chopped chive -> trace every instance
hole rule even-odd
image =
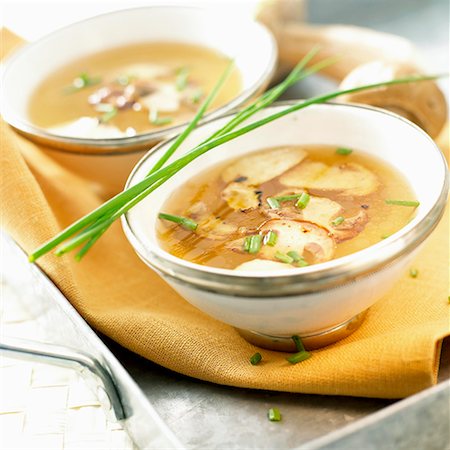
[[[415,268],[411,268],[409,272],[411,278],[417,278],[418,274],[418,270]]]
[[[264,236],[263,244],[264,242],[264,245],[275,246],[276,243],[278,239],[278,234],[271,230]]]
[[[421,204],[420,203],[419,201],[414,201],[396,200],[385,200],[385,203],[389,205],[393,205],[411,207],[417,207]]]
[[[276,209],[280,208],[280,204],[277,199],[276,199],[272,197],[268,197],[266,200],[268,204],[271,209]]]
[[[301,351],[299,352],[294,354],[287,358],[285,359],[292,364],[296,364],[310,358],[312,354],[306,351]]]
[[[262,359],[262,355],[258,352],[253,355],[252,355],[250,359],[250,363],[253,365],[257,365]]]
[[[252,236],[250,236],[248,249],[247,251],[251,254],[253,255],[257,253],[261,250],[262,236],[259,234],[255,234]]]
[[[73,80],[71,85],[66,87],[65,90],[66,93],[71,93],[78,92],[78,91],[87,87],[95,85],[101,82],[101,78],[99,77],[91,77],[85,72],[84,72],[80,74]]]
[[[105,113],[110,112],[115,108],[112,104],[106,103],[100,103],[96,105],[95,104],[95,109],[97,112],[101,112]]]
[[[304,256],[300,256],[300,258],[296,263],[295,262],[296,266],[300,267],[304,267],[309,266],[309,263],[302,257]]]
[[[294,259],[292,257],[278,251],[275,254],[275,258],[279,260],[284,263],[288,264],[292,264],[294,261]]]
[[[100,118],[100,122],[102,123],[106,123],[116,116],[118,112],[118,109],[114,107],[109,111],[105,112]]]
[[[180,225],[184,228],[190,231],[194,231],[197,229],[198,225],[196,222],[189,218],[184,217],[180,216],[172,215],[164,213],[159,213],[158,217],[161,219],[171,221]]]
[[[290,338],[294,341],[296,348],[297,352],[304,352],[306,351],[302,341],[300,337],[297,335],[295,335]]]
[[[336,218],[331,222],[333,226],[338,226],[344,222],[345,218],[343,216],[339,216]]]
[[[135,77],[132,75],[128,75],[122,74],[124,75],[120,75],[116,80],[116,82],[122,86],[126,86],[130,84],[130,83]]]
[[[392,235],[390,234],[385,234],[381,236],[381,239],[386,239],[390,237]]]
[[[195,104],[199,103],[204,94],[204,92],[202,88],[198,88],[192,96],[191,99],[191,101]]]
[[[277,422],[281,421],[281,414],[278,408],[270,408],[268,411],[268,418],[270,421]]]
[[[274,197],[278,202],[283,202],[295,200],[299,199],[302,195],[303,194],[293,194],[291,195],[290,195]]]
[[[297,251],[290,251],[286,253],[288,254],[287,255],[292,258],[294,262],[299,262],[301,259],[301,257]]]
[[[450,294],[448,297],[448,302],[450,305]]]
[[[343,155],[348,155],[352,153],[354,151],[351,149],[343,147],[340,147],[336,149],[336,154]]]
[[[249,236],[247,237],[245,237],[243,245],[243,250],[247,252],[249,252],[250,246],[250,239],[251,237]]]
[[[189,70],[187,67],[183,67],[177,70],[176,87],[177,90],[180,91],[184,90],[187,87],[189,74]]]
[[[158,111],[156,109],[152,109],[150,112],[149,116],[149,120],[151,124],[159,126],[168,124],[172,122],[174,118],[170,117],[161,117],[160,119]]]
[[[305,193],[302,193],[295,205],[297,208],[302,209],[306,208],[310,200],[310,198],[309,194]]]

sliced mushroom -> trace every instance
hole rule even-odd
[[[379,185],[377,178],[372,172],[360,165],[355,163],[351,163],[329,166],[320,162],[308,161],[304,162],[281,177],[280,181],[283,185],[292,187],[334,192],[338,194],[353,196],[364,196],[372,193],[376,191]]]
[[[258,259],[253,259],[255,260],[248,261],[237,266],[234,270],[245,271],[269,271],[290,269],[294,269],[295,267],[289,264],[287,264],[270,260]]]
[[[383,87],[367,91],[346,95],[339,98],[347,102],[361,103],[383,108],[403,116],[417,124],[433,137],[438,136],[447,119],[447,105],[444,95],[434,81],[424,81]],[[412,65],[391,63],[380,61],[374,61],[358,67],[354,70],[341,82],[340,89],[347,89],[367,84],[386,81],[410,75],[418,74],[418,69]]]
[[[167,83],[158,83],[157,90],[149,95],[145,96],[140,99],[140,103],[144,106],[150,111],[155,110],[159,112],[172,112],[177,111],[180,107],[181,100],[181,96],[179,92],[173,84]]]
[[[338,225],[334,225],[333,222],[337,217],[344,216],[345,210],[339,203],[330,199],[323,197],[311,196],[307,208],[301,209],[291,206],[284,206],[280,209],[265,209],[266,215],[271,218],[280,218],[297,220],[301,220],[313,223],[327,229],[334,238],[336,242],[341,242],[353,238],[363,230],[369,219],[369,217],[365,210],[361,209],[356,215],[348,218],[344,218],[344,221]],[[287,195],[293,192],[285,192],[278,195]]]
[[[237,210],[244,210],[252,208],[256,208],[260,205],[260,201],[261,191],[259,191],[254,187],[247,185],[243,183],[236,182],[232,182],[224,189],[222,193],[222,197],[232,209]]]
[[[223,240],[227,239],[231,236],[237,232],[238,228],[236,225],[228,223],[224,221],[219,217],[215,217],[212,215],[209,216],[199,221],[196,233],[202,237],[214,240]]]
[[[335,244],[333,238],[329,234],[327,230],[315,224],[303,221],[280,219],[274,219],[265,223],[261,230],[262,233],[266,233],[271,230],[277,234],[277,241],[275,246],[262,246],[259,255],[264,258],[276,260],[276,253],[279,252],[286,254],[291,251],[295,251],[300,255],[304,255],[306,252],[310,254],[313,263],[325,262],[333,258],[335,248]]]
[[[172,75],[174,71],[170,67],[162,65],[150,64],[133,64],[126,67],[117,72],[115,76],[119,77],[124,75],[141,79],[149,80],[161,77],[166,77]]]
[[[228,183],[233,181],[242,177],[246,177],[246,184],[251,185],[258,185],[268,181],[282,174],[301,162],[308,155],[303,149],[299,148],[286,147],[273,150],[264,154],[258,153],[242,157],[240,160],[232,164],[225,169],[222,174],[223,180]]]

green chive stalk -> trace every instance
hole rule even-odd
[[[189,152],[167,166],[155,169],[144,179],[109,200],[89,214],[81,218],[30,254],[29,261],[33,262],[79,232],[82,232],[64,247],[64,254],[70,246],[71,250],[86,241],[90,241],[96,234],[101,233],[104,228],[110,226],[115,220],[128,211],[140,201],[162,184],[161,179],[167,180],[197,158],[215,148],[240,136],[296,111],[306,108],[311,105],[324,103],[343,95],[384,87],[415,82],[434,80],[444,75],[423,76],[414,75],[388,81],[361,86],[329,93],[296,103],[264,118],[248,124],[237,130],[226,132],[197,146]],[[100,223],[87,230],[83,230],[91,226],[101,218]]]

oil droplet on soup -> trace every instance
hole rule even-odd
[[[170,214],[172,218],[161,218],[157,225],[157,237],[163,249],[180,258],[199,264],[222,268],[246,270],[269,270],[299,267],[324,262],[359,251],[381,241],[385,236],[393,234],[407,224],[415,214],[415,208],[388,204],[387,199],[415,200],[414,193],[402,174],[386,163],[361,151],[319,145],[280,147],[258,151],[207,170],[192,178],[172,194],[161,209],[162,213]]]
[[[188,121],[192,118],[229,63],[230,59],[215,51],[201,46],[167,42],[141,43],[120,47],[90,55],[66,65],[54,72],[37,87],[30,100],[29,107],[29,117],[34,124],[60,135],[83,137],[118,137],[158,130]],[[242,87],[240,72],[235,67],[209,109],[218,108],[238,95]]]

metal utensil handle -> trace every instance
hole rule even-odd
[[[125,419],[125,412],[117,389],[113,379],[108,369],[97,359],[84,352],[71,348],[59,346],[51,344],[19,339],[2,337],[0,344],[0,352],[12,354],[31,359],[36,360],[44,361],[58,366],[76,369],[80,366],[97,376],[101,380],[105,392],[108,398],[117,420],[121,420]]]

